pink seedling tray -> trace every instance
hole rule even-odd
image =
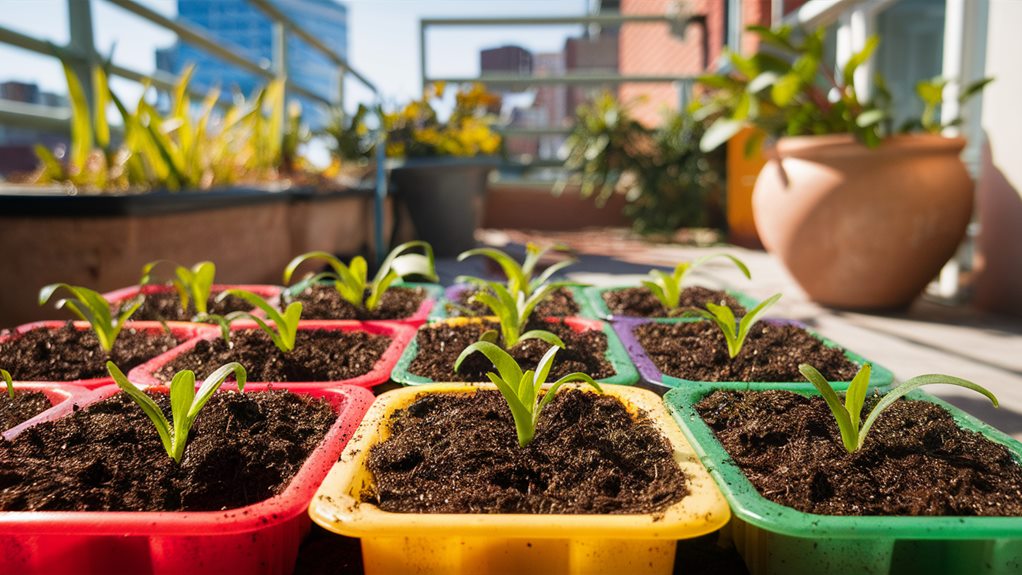
[[[5,440],[16,435],[22,430],[36,423],[47,419],[52,411],[64,409],[65,404],[80,403],[89,392],[85,388],[59,383],[37,382],[33,383],[27,382],[14,382],[14,389],[18,392],[39,392],[44,394],[50,401],[53,407],[38,414],[3,432],[3,436]],[[0,402],[6,398],[5,388],[0,387]]]
[[[164,325],[175,336],[183,340],[189,340],[203,333],[216,332],[217,328],[209,325],[186,322],[171,322],[140,321],[126,323],[124,330],[134,329],[154,333],[161,333],[165,332]],[[83,387],[93,389],[114,383],[112,378],[107,376],[96,378],[44,383],[58,383]],[[65,325],[65,321],[48,320],[24,324],[14,329],[15,333],[22,334],[35,329],[59,329]],[[74,321],[73,326],[79,330],[87,330],[91,329],[88,323],[83,321]],[[0,342],[4,342],[13,336],[10,334],[1,334]]]
[[[107,575],[112,573],[167,574],[190,573],[240,573],[285,574],[293,570],[301,540],[311,527],[307,508],[314,493],[339,456],[373,400],[371,391],[353,387],[308,389],[285,385],[248,384],[245,393],[282,389],[329,401],[338,415],[335,423],[282,493],[267,500],[241,508],[223,511],[181,512],[0,512],[0,536],[4,541],[4,553],[0,555],[0,573],[16,573],[24,575],[72,572],[84,575]],[[90,392],[88,404],[105,399],[119,392],[117,386],[108,386]],[[72,404],[66,403],[47,414],[48,421],[71,413]],[[167,393],[164,386],[152,390]]]
[[[371,371],[358,377],[337,381],[307,382],[286,382],[287,386],[299,388],[320,387],[330,387],[340,385],[349,385],[369,388],[388,381],[396,363],[416,332],[416,328],[399,322],[389,321],[377,321],[363,322],[351,320],[309,320],[300,322],[298,330],[360,331],[391,337],[391,342]],[[207,331],[171,350],[135,368],[128,374],[131,381],[140,386],[159,386],[168,383],[156,377],[156,373],[164,366],[180,355],[191,350],[200,340],[213,340],[221,336],[218,328],[212,331]],[[231,331],[257,329],[256,323],[251,321],[239,321],[231,324]]]
[[[145,294],[170,292],[176,290],[172,285],[152,284],[141,287],[135,285],[104,293],[103,297],[112,304],[117,304],[137,296],[140,291]],[[278,300],[283,288],[272,285],[255,284],[251,285],[245,284],[232,285],[226,284],[213,284],[211,293],[216,294],[229,289],[242,289],[253,293],[265,299],[274,307],[278,307]],[[260,310],[251,310],[261,317],[265,314]]]

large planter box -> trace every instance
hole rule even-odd
[[[457,303],[465,292],[474,287],[466,284],[455,284],[444,289],[445,301],[438,304],[430,315],[429,319],[444,319],[449,317],[453,317],[446,308],[446,303]],[[593,309],[588,298],[585,294],[585,288],[578,286],[567,287],[579,309],[575,317],[590,318],[595,318],[600,317]]]
[[[46,420],[51,416],[51,411],[59,409],[63,411],[66,404],[79,402],[90,393],[85,388],[56,383],[38,383],[14,382],[14,389],[18,392],[36,392],[43,393],[51,403],[52,407],[26,420],[15,426],[3,431],[3,440],[10,440],[24,429],[38,422]],[[0,402],[5,400],[1,397]]]
[[[726,531],[743,557],[752,575],[803,573],[921,574],[934,575],[972,574],[1003,575],[1018,573],[1022,562],[1022,517],[911,517],[877,516],[860,517],[828,516],[806,513],[773,502],[761,496],[730,457],[692,406],[715,389],[745,389],[734,384],[701,384],[670,391],[665,397],[668,407],[726,497],[734,515]],[[934,403],[950,412],[960,427],[980,433],[988,439],[1005,446],[1022,465],[1022,444],[939,399],[918,390],[908,394],[907,398]],[[772,389],[783,389],[806,395],[818,395],[815,391],[788,385],[775,385]]]
[[[675,377],[662,373],[649,356],[635,335],[634,330],[640,326],[651,322],[674,323],[706,320],[686,318],[663,318],[655,319],[633,318],[618,318],[612,324],[622,343],[644,381],[653,385],[669,388],[683,387],[702,382]],[[870,388],[877,388],[889,385],[894,381],[893,372],[873,362],[870,380]],[[812,389],[812,384],[807,381],[797,382],[736,382],[748,389],[769,388],[786,383],[790,383],[802,389]],[[808,329],[800,322],[788,320],[767,320],[768,322],[793,324],[806,330],[814,337],[830,347],[844,347]],[[868,361],[845,347],[845,357],[850,361],[860,366]],[[833,387],[840,391],[846,390],[851,381],[831,382]]]
[[[126,323],[124,329],[136,329],[156,333],[162,333],[168,330],[176,337],[183,341],[190,340],[202,334],[215,335],[219,329],[209,325],[185,322],[169,322],[139,321]],[[110,376],[83,379],[60,382],[46,382],[49,383],[59,383],[93,389],[115,383]],[[19,326],[14,332],[21,334],[36,329],[58,329],[64,326],[66,322],[62,321],[40,321]],[[72,323],[77,330],[86,331],[91,329],[90,325],[83,321],[76,321]],[[0,341],[4,341],[12,336],[0,336]]]
[[[598,320],[582,318],[555,318],[564,319],[565,323],[577,332],[593,330],[601,330],[607,337],[607,349],[604,355],[615,371],[615,375],[597,380],[600,384],[633,385],[639,381],[639,374],[629,358],[628,353],[609,324]],[[413,335],[404,351],[394,367],[391,379],[404,385],[420,385],[438,383],[430,378],[410,373],[409,368],[419,352],[419,348],[416,337]],[[456,325],[480,321],[484,318],[450,318],[442,321]],[[430,324],[426,324],[419,329],[425,329]]]
[[[689,482],[690,495],[657,515],[412,514],[385,512],[361,498],[362,489],[373,481],[364,464],[371,447],[390,436],[389,420],[392,414],[426,393],[465,393],[494,385],[438,384],[426,387],[395,390],[380,396],[370,409],[353,440],[318,491],[309,509],[314,521],[326,529],[348,536],[361,538],[366,575],[407,573],[480,575],[521,573],[566,574],[610,573],[619,574],[667,574],[672,572],[677,540],[715,531],[728,520],[729,512],[706,471],[669,417],[660,399],[646,390],[608,385],[604,391],[645,412],[674,447],[674,457]]]
[[[391,372],[409,341],[413,338],[415,331],[412,327],[393,322],[374,322],[311,320],[300,322],[298,330],[358,331],[387,336],[391,338],[390,344],[370,371],[360,376],[338,381],[300,382],[256,382],[278,385],[284,385],[294,389],[318,388],[345,385],[368,388],[388,381]],[[221,337],[219,328],[204,332],[159,356],[131,370],[128,375],[132,382],[142,386],[159,386],[168,383],[156,377],[156,373],[164,366],[182,354],[191,350],[202,340],[213,340]],[[231,331],[258,329],[257,323],[250,321],[239,321],[231,324]]]
[[[5,550],[0,556],[0,572],[26,575],[73,572],[83,575],[107,575],[111,573],[141,573],[167,575],[183,573],[251,573],[278,574],[291,573],[301,540],[310,527],[307,506],[317,487],[335,462],[372,400],[371,392],[360,388],[293,389],[283,383],[271,387],[329,400],[337,414],[337,420],[282,493],[265,501],[241,508],[222,511],[183,512],[0,512],[0,537],[4,538]],[[89,403],[108,398],[120,391],[115,385],[94,391]],[[73,408],[68,404],[48,415],[52,420],[69,414]],[[244,392],[253,393],[268,390],[270,386],[249,383]],[[167,388],[155,388],[165,394]]]
[[[589,287],[584,290],[585,299],[588,301],[589,307],[593,312],[594,316],[602,319],[614,321],[624,319],[653,319],[651,318],[636,318],[629,316],[615,316],[609,308],[606,302],[603,298],[604,293],[626,289],[638,286],[615,286],[611,287]],[[739,291],[728,289],[723,291],[725,291],[747,309],[751,309],[758,305],[759,301]]]

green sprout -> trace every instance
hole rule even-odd
[[[280,351],[287,353],[294,349],[301,315],[304,306],[299,302],[293,302],[288,305],[283,314],[258,295],[242,289],[228,289],[220,293],[216,298],[218,302],[230,296],[238,297],[266,314],[265,319],[247,311],[237,311],[229,313],[225,316],[206,315],[201,319],[215,322],[220,325],[224,341],[229,341],[229,324],[238,319],[249,319],[255,322],[263,332],[267,334]]]
[[[501,337],[505,348],[509,349],[521,341],[529,339],[537,339],[559,347],[564,347],[563,341],[554,334],[545,330],[531,330],[522,332],[536,306],[558,286],[547,284],[527,298],[521,291],[515,297],[503,284],[496,282],[486,282],[486,289],[479,291],[473,296],[471,301],[482,303],[498,318]],[[495,343],[497,339],[497,330],[489,330],[481,335],[480,340]]]
[[[602,389],[596,381],[588,375],[580,372],[570,373],[553,382],[540,399],[540,392],[552,367],[554,357],[559,348],[555,346],[550,348],[541,359],[535,370],[522,371],[519,365],[510,354],[492,343],[483,340],[466,347],[455,362],[455,372],[459,369],[463,361],[474,352],[478,351],[487,357],[500,374],[488,372],[487,377],[495,384],[507,403],[513,416],[520,446],[525,447],[533,440],[541,411],[554,397],[559,388],[566,382],[584,382],[602,393]]]
[[[501,267],[507,278],[506,288],[516,298],[518,293],[523,293],[526,299],[548,282],[555,273],[568,266],[574,264],[578,260],[570,259],[556,263],[548,267],[537,277],[533,277],[537,264],[544,255],[552,250],[562,248],[541,248],[537,245],[530,242],[526,247],[526,256],[524,262],[520,264],[505,252],[491,248],[479,248],[466,251],[460,254],[457,259],[460,262],[470,257],[479,255],[491,259]],[[482,287],[486,287],[491,283],[483,279],[470,276],[460,276],[456,281],[475,284]],[[558,287],[576,285],[574,282],[556,282],[552,284]]]
[[[15,395],[15,392],[13,384],[13,379],[10,373],[6,370],[0,368],[0,378],[2,378],[6,386],[9,397],[13,399]]]
[[[739,270],[744,274],[747,279],[751,279],[750,271],[744,263],[736,257],[729,254],[721,253],[706,256],[693,260],[678,263],[672,274],[655,269],[648,272],[651,279],[640,282],[649,289],[667,310],[673,310],[678,308],[683,290],[682,284],[686,275],[693,269],[703,264],[709,260],[722,257],[730,259]]]
[[[190,301],[194,301],[195,310],[200,315],[207,314],[207,302],[211,292],[216,272],[215,263],[208,261],[203,261],[193,265],[190,269],[167,260],[158,260],[147,263],[142,269],[142,276],[138,285],[144,286],[150,283],[155,268],[164,263],[174,265],[174,277],[169,281],[177,292],[179,297],[181,309],[187,313]]]
[[[882,412],[903,396],[924,385],[939,384],[953,385],[973,390],[989,398],[994,406],[998,408],[999,402],[992,392],[977,384],[964,379],[942,374],[931,374],[914,377],[904,382],[884,395],[872,409],[860,428],[861,414],[870,380],[871,364],[866,363],[860,369],[852,381],[845,395],[845,402],[843,406],[839,397],[831,385],[816,368],[807,364],[799,364],[799,370],[814,386],[826,402],[836,420],[844,446],[849,453],[853,453],[862,448],[869,429]]]
[[[752,327],[766,310],[780,299],[782,294],[778,293],[764,301],[748,312],[739,322],[730,308],[724,305],[719,305],[708,302],[705,309],[694,309],[687,311],[686,315],[698,316],[711,321],[720,329],[727,343],[729,357],[733,359],[739,354]]]
[[[108,361],[106,366],[109,373],[119,388],[137,403],[154,424],[167,453],[176,463],[180,463],[186,447],[189,433],[198,414],[212,396],[233,372],[239,391],[243,390],[247,377],[246,369],[238,362],[232,362],[218,368],[203,381],[197,393],[195,389],[196,378],[194,372],[190,370],[178,371],[172,379],[170,386],[171,422],[166,417],[156,402],[143,391],[130,382],[120,369],[112,362]]]
[[[67,307],[79,318],[89,323],[99,342],[102,349],[108,353],[112,350],[116,340],[128,319],[142,306],[143,297],[136,298],[130,305],[121,308],[120,312],[115,316],[110,304],[101,294],[88,288],[61,283],[54,283],[41,288],[39,295],[39,305],[44,305],[58,289],[63,289],[71,293],[73,297],[58,300],[54,306],[58,309]]]
[[[328,264],[333,271],[319,273],[302,282],[302,289],[322,279],[330,279],[342,298],[353,305],[371,311],[377,308],[384,294],[393,282],[400,278],[415,275],[425,276],[432,281],[439,281],[435,271],[433,249],[427,241],[411,241],[398,246],[388,254],[371,282],[367,283],[367,263],[364,257],[357,256],[346,265],[333,255],[323,251],[314,251],[297,256],[286,266],[283,276],[284,284],[289,283],[295,270],[303,263],[310,260],[322,260]],[[416,247],[421,248],[423,253],[402,253]]]

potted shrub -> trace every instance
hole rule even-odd
[[[658,397],[646,390],[610,385],[602,386],[602,395],[561,384],[577,379],[593,385],[591,378],[572,373],[550,386],[542,387],[551,366],[552,350],[537,371],[523,372],[511,358],[487,342],[499,373],[490,373],[495,385],[439,384],[387,392],[378,398],[343,455],[317,493],[309,509],[314,521],[331,531],[360,538],[367,573],[469,573],[492,572],[539,573],[672,573],[677,540],[715,531],[727,521],[729,512],[675,427],[664,420],[666,412]]]
[[[775,382],[792,382],[802,380],[797,368],[802,361],[815,364],[843,389],[865,360],[861,357],[812,331],[799,322],[774,319],[761,320],[768,308],[780,298],[782,294],[776,294],[754,307],[740,318],[727,306],[707,303],[705,309],[692,308],[686,313],[695,317],[649,319],[621,318],[614,320],[613,326],[645,382],[660,386],[681,387],[705,381],[734,381],[748,387],[760,387]],[[871,384],[878,387],[893,383],[893,373],[877,365],[873,371]]]
[[[117,371],[111,370],[122,387],[108,386],[95,391],[79,408],[66,405],[50,414],[47,421],[28,427],[10,441],[0,442],[5,481],[0,493],[0,529],[8,549],[0,558],[0,571],[26,574],[64,572],[72,565],[74,572],[97,575],[115,572],[178,573],[196,571],[288,574],[293,568],[301,539],[310,526],[306,508],[317,486],[335,461],[372,399],[370,392],[354,387],[294,390],[285,385],[244,385],[244,393],[211,393],[208,380],[188,402],[181,392],[194,391],[195,377],[176,376],[170,390],[162,387],[139,391]],[[129,398],[131,392],[151,398],[145,412]],[[175,459],[179,439],[188,438],[182,457]],[[220,381],[232,374],[221,370]]]
[[[391,169],[391,178],[396,187],[396,195],[406,204],[419,238],[432,244],[439,257],[451,257],[475,245],[474,232],[481,220],[488,176],[498,163],[495,157],[501,146],[501,137],[489,127],[492,122],[490,111],[499,105],[499,97],[486,91],[480,83],[457,90],[455,105],[446,121],[440,120],[432,102],[443,97],[445,88],[442,83],[430,86],[424,93],[422,99],[409,102],[401,110],[382,114],[383,126],[387,133],[387,157],[401,160]]]
[[[715,290],[701,286],[683,286],[684,279],[690,271],[715,258],[728,258],[750,280],[751,275],[745,263],[730,254],[719,253],[706,256],[690,261],[679,262],[671,274],[655,269],[649,271],[648,278],[638,287],[590,287],[585,290],[591,306],[599,317],[610,319],[622,317],[678,317],[694,306],[700,307],[709,302],[725,305],[743,314],[747,305],[755,305],[755,301],[740,292],[729,290]]]
[[[867,397],[865,376],[846,395],[844,404],[823,379],[819,389],[781,385],[771,390],[746,391],[733,384],[705,384],[671,390],[664,400],[727,498],[735,515],[727,531],[753,575],[777,573],[973,573],[1007,574],[1017,571],[1022,530],[1020,500],[1014,495],[1022,485],[1022,445],[956,408],[914,388],[923,383],[964,383],[957,378],[935,375],[909,379],[883,399]],[[794,462],[788,482],[780,468]],[[892,400],[911,389],[903,400]]]
[[[6,387],[6,395],[0,395],[0,430],[3,430],[4,438],[16,433],[24,426],[30,425],[45,415],[47,411],[77,398],[83,394],[82,389],[74,386],[46,383],[15,382],[8,370],[0,369],[0,379]]]
[[[392,369],[414,332],[412,327],[392,322],[325,321],[301,321],[302,303],[292,302],[282,314],[257,296],[240,290],[229,290],[220,294],[221,298],[233,295],[243,299],[264,312],[265,319],[248,312],[235,312],[221,319],[221,330],[207,331],[132,370],[130,379],[143,385],[165,385],[177,371],[187,369],[203,371],[226,362],[237,361],[246,365],[252,380],[261,383],[286,383],[295,388],[332,386],[342,384],[365,387],[371,387],[387,381]]]
[[[762,51],[748,58],[729,53],[733,72],[703,77],[700,81],[712,91],[703,115],[722,114],[703,136],[702,149],[711,150],[750,124],[779,139],[757,180],[753,200],[757,231],[767,249],[778,257],[812,299],[829,306],[862,309],[900,308],[909,305],[957,249],[969,221],[973,203],[973,183],[959,156],[966,142],[960,137],[942,137],[942,130],[960,120],[938,117],[945,79],[922,82],[916,88],[926,107],[921,118],[894,129],[887,113],[890,96],[881,77],[874,82],[876,95],[866,100],[854,82],[856,69],[870,58],[879,41],[875,37],[843,64],[839,76],[823,64],[823,29],[798,38],[788,26],[773,30],[752,26],[762,43]],[[989,79],[962,88],[962,102],[979,92]],[[762,138],[752,138],[750,148],[759,147]]]

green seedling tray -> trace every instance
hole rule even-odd
[[[633,385],[639,382],[640,377],[627,352],[612,328],[607,322],[588,318],[568,317],[562,319],[578,332],[593,329],[600,329],[607,337],[607,349],[605,353],[605,357],[615,371],[615,375],[597,380],[600,384]],[[392,380],[406,386],[436,383],[433,379],[414,374],[409,371],[410,366],[419,352],[417,337],[413,337],[410,343],[405,349],[398,361],[391,375]],[[449,318],[441,321],[470,321],[474,318]],[[425,324],[418,329],[426,329],[431,324]],[[562,318],[550,318],[554,320]]]
[[[712,431],[695,411],[694,404],[716,389],[746,389],[745,384],[721,383],[717,384],[697,384],[667,392],[664,401],[730,504],[734,517],[721,534],[732,539],[752,575],[797,574],[835,574],[1006,575],[1022,573],[1022,517],[958,517],[830,516],[806,513],[772,502],[761,495],[729,456]],[[910,399],[931,402],[949,411],[960,427],[979,433],[988,439],[1005,446],[1022,465],[1022,444],[951,405],[917,389],[906,396]],[[817,396],[816,392],[792,385],[776,384],[771,388],[792,391],[805,396]]]
[[[447,304],[451,302],[456,302],[461,293],[471,288],[470,284],[455,284],[444,289],[444,298],[438,301],[430,315],[430,321],[435,320],[444,319],[458,316],[452,316],[447,310]],[[581,286],[571,286],[566,289],[568,289],[579,308],[578,314],[570,317],[598,318],[599,317],[591,306],[590,301],[584,292],[586,288]]]
[[[633,332],[637,327],[651,322],[664,323],[673,323],[707,321],[697,318],[619,318],[611,323],[643,380],[652,385],[672,388],[685,387],[701,383],[709,383],[675,377],[662,373],[649,356]],[[763,319],[766,323],[787,324],[794,325],[803,329],[829,347],[838,347],[843,349],[847,359],[860,366],[869,361],[831,340],[809,329],[802,323],[794,320],[772,319]],[[869,388],[878,388],[890,385],[895,381],[891,371],[873,362]],[[814,389],[809,381],[798,382],[734,382],[747,389],[770,388],[780,385],[790,384],[799,389]],[[836,390],[843,391],[850,385],[850,381],[840,381],[831,383]]]
[[[643,286],[635,286],[617,285],[619,286],[602,287],[592,286],[583,288],[584,296],[587,302],[588,307],[592,310],[593,316],[605,320],[616,320],[624,318],[635,318],[639,320],[640,316],[622,316],[614,315],[607,305],[603,297],[603,293]],[[724,291],[733,297],[744,307],[748,310],[754,308],[760,301],[742,292],[731,289],[725,289]]]

